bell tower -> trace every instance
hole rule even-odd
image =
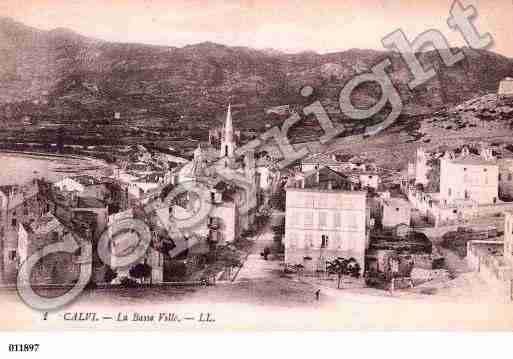
[[[233,158],[235,154],[236,142],[235,144],[233,126],[231,112],[231,105],[229,104],[227,112],[226,122],[224,127],[221,141],[220,156],[222,158],[224,157]]]

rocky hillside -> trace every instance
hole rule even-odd
[[[97,121],[111,118],[114,111],[120,112],[123,119],[145,123],[149,126],[192,127],[209,128],[215,123],[229,101],[233,104],[235,125],[241,128],[258,129],[275,120],[272,116],[264,118],[265,110],[272,106],[288,104],[301,106],[319,98],[335,120],[344,121],[337,107],[339,91],[353,75],[365,71],[386,57],[392,60],[391,77],[401,93],[407,114],[420,114],[431,113],[447,105],[455,105],[472,98],[496,91],[500,79],[513,75],[513,61],[491,52],[464,49],[467,58],[451,68],[445,67],[435,52],[422,54],[422,62],[434,64],[438,75],[423,87],[410,91],[407,86],[410,77],[407,67],[397,53],[366,50],[354,50],[320,55],[312,52],[285,54],[276,51],[224,46],[212,43],[202,43],[181,48],[114,43],[87,38],[65,29],[41,31],[7,19],[0,19],[0,117],[3,123],[17,123],[29,117],[30,123],[47,122],[68,123]],[[371,85],[363,85],[358,90],[354,98],[361,103],[368,103],[380,96],[379,89]],[[304,85],[314,86],[315,92],[311,98],[305,99],[298,94]]]

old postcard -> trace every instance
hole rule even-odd
[[[509,0],[352,1],[235,0],[219,1],[113,1],[3,0],[0,7],[0,330],[42,331],[69,330],[105,331],[334,330],[513,330],[513,46],[511,42],[513,3]],[[8,351],[37,351],[36,345],[12,344]]]

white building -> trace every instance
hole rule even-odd
[[[382,205],[381,209],[382,215],[382,226],[385,228],[392,228],[397,226],[401,224],[410,225],[411,215],[411,206],[408,201],[401,198],[392,198],[381,201]]]
[[[225,126],[224,125],[224,130],[221,141],[220,158],[228,158],[233,159],[235,155],[236,143],[234,139],[233,123],[232,119],[231,110],[231,105],[229,105],[228,108]]]
[[[440,199],[444,204],[462,200],[471,201],[479,205],[483,205],[496,204],[498,197],[498,186],[499,170],[496,162],[491,154],[491,150],[484,150],[480,156],[471,153],[465,147],[459,157],[452,156],[449,152],[441,159],[440,176]]]
[[[342,163],[336,160],[334,155],[330,156],[322,153],[317,153],[309,156],[301,160],[301,165],[300,170],[305,173],[322,168],[323,167],[327,167],[333,170],[338,171],[342,170]]]
[[[509,77],[506,77],[500,82],[498,92],[498,96],[502,98],[509,97],[513,97],[513,78]]]
[[[415,180],[416,183],[426,186],[428,182],[427,174],[431,168],[428,164],[428,161],[430,157],[428,153],[421,147],[419,147],[416,152],[416,158],[414,166]]]
[[[285,262],[289,264],[303,264],[306,271],[325,270],[326,261],[338,257],[348,258],[353,257],[357,260],[361,267],[364,268],[364,257],[367,246],[366,205],[366,192],[345,190],[351,186],[345,177],[327,168],[323,168],[308,174],[305,178],[290,182],[286,188],[286,224],[284,241],[285,249]]]
[[[54,183],[52,185],[62,191],[69,192],[82,192],[85,190],[85,186],[80,183],[77,181],[69,177],[66,177],[61,180]]]
[[[378,172],[359,172],[351,174],[352,177],[356,177],[356,179],[360,185],[362,189],[369,188],[377,189],[379,187],[380,181],[380,176],[376,173]]]
[[[513,159],[503,159],[498,161],[499,167],[499,194],[501,198],[509,200],[513,200]]]
[[[513,267],[513,212],[505,212],[504,235],[504,258],[507,264]]]

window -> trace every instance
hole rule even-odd
[[[294,233],[289,237],[289,243],[291,248],[295,248],[297,245],[297,239]]]
[[[11,261],[16,260],[16,250],[13,250],[9,251],[9,258]]]
[[[499,172],[498,179],[500,182],[502,179],[502,177],[500,173]]]
[[[508,175],[508,181],[512,181],[513,177],[513,176],[510,172]]]
[[[333,236],[332,241],[332,245],[340,249],[342,248],[342,242],[339,233],[334,233]]]
[[[308,232],[306,233],[305,234],[305,241],[304,246],[307,248],[313,247],[313,245],[312,234]]]
[[[321,248],[327,248],[328,246],[328,236],[326,235],[322,235],[321,240]]]
[[[450,197],[452,194],[452,189],[450,188],[448,188],[448,196]]]
[[[340,228],[341,226],[341,217],[340,212],[334,212],[333,215],[333,226],[336,228]]]
[[[16,218],[13,218],[11,222],[12,226],[12,227],[16,227],[17,226],[17,222]]]
[[[398,208],[396,208],[396,210],[398,213],[400,209]],[[430,200],[430,202],[431,202],[431,201]]]
[[[324,228],[326,227],[326,212],[319,212],[319,227]]]
[[[313,226],[313,212],[305,212],[304,215],[304,225],[305,227],[309,227]]]
[[[293,226],[297,226],[299,222],[299,213],[295,212],[292,212],[290,216],[290,225]]]
[[[487,169],[485,168],[482,170],[485,172],[487,172]]]

